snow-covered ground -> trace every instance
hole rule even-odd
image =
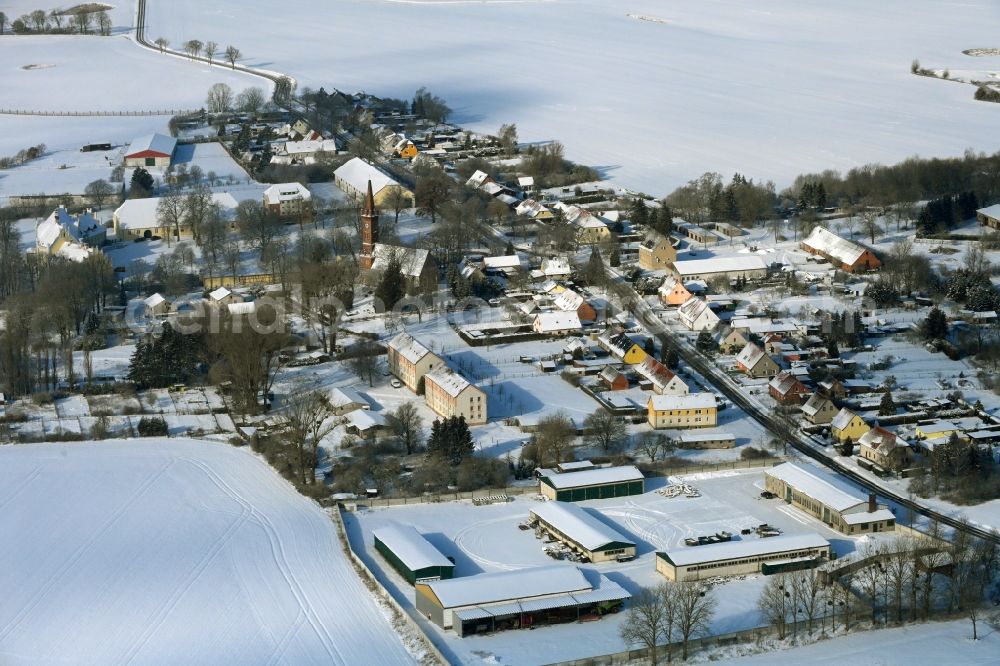
[[[959,155],[967,147],[992,151],[997,108],[972,99],[972,87],[911,75],[910,62],[917,57],[925,67],[991,67],[996,57],[972,58],[961,54],[962,49],[995,43],[996,7],[990,2],[965,3],[960,8],[931,0],[864,1],[772,0],[763,3],[635,0],[627,5],[603,0],[501,2],[379,1],[335,0],[325,3],[291,0],[278,10],[263,0],[205,3],[195,0],[150,1],[147,34],[167,36],[175,45],[195,37],[240,45],[248,63],[287,72],[304,85],[408,98],[423,84],[455,108],[454,120],[480,130],[495,131],[503,123],[516,122],[522,141],[561,140],[571,159],[596,166],[618,184],[663,194],[705,171],[738,172],[785,186],[800,172],[830,168],[845,170],[871,161],[894,162],[912,155]]]
[[[765,522],[779,527],[787,534],[817,532],[829,540],[839,557],[854,551],[859,540],[839,534],[782,501],[760,499],[764,472],[757,469],[685,475],[668,481],[685,480],[701,492],[702,497],[667,499],[655,491],[667,483],[662,479],[649,479],[645,495],[580,503],[637,544],[638,559],[627,564],[609,563],[594,565],[560,564],[601,571],[633,593],[664,580],[655,570],[655,551],[681,547],[685,537],[713,534],[721,529],[736,533]],[[414,592],[373,548],[372,530],[392,522],[413,526],[446,555],[456,558],[456,577],[553,564],[532,532],[516,529],[539,499],[534,495],[521,495],[509,503],[476,507],[467,501],[362,509],[345,517],[349,535],[356,550],[404,607],[413,608]],[[527,637],[523,632],[509,631],[487,636],[460,638],[418,618],[424,628],[461,663],[537,664],[615,652],[626,649],[617,632],[625,615],[616,615],[591,623],[538,628]],[[712,625],[713,634],[748,629],[763,623],[755,602],[766,580],[763,576],[731,577],[715,587],[721,603]]]
[[[20,664],[85,663],[161,663],[408,664],[415,661],[345,557],[331,519],[248,451],[205,441],[156,439],[88,443],[0,446],[0,558],[8,584],[0,600],[0,662]]]

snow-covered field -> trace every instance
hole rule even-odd
[[[925,67],[990,67],[1000,58],[963,56],[961,50],[995,43],[996,4],[981,0],[955,5],[932,0],[846,1],[794,0],[683,2],[679,0],[635,0],[627,5],[603,0],[565,0],[558,2],[473,2],[337,0],[325,3],[291,0],[278,10],[265,1],[204,3],[197,0],[152,0],[148,9],[148,35],[164,35],[176,44],[195,37],[240,45],[248,63],[286,72],[305,85],[407,98],[423,84],[455,108],[454,120],[491,132],[507,121],[516,123],[523,141],[562,140],[570,158],[599,167],[617,183],[662,194],[705,171],[740,172],[759,179],[774,179],[781,188],[801,171],[853,167],[872,161],[892,162],[914,155],[959,155],[966,147],[994,151],[997,106],[972,100],[973,88],[910,74],[910,62],[917,57]]]
[[[5,88],[0,108],[6,109],[56,111],[100,111],[195,109],[204,106],[207,89],[216,82],[227,83],[236,91],[252,86],[266,87],[260,78],[226,68],[158,54],[140,47],[127,37],[57,36],[11,36],[0,41],[0,78]]]
[[[167,663],[406,664],[415,662],[344,556],[332,520],[248,451],[200,440],[164,439],[0,447],[0,558],[7,583],[0,598],[0,662],[12,664],[111,663],[163,664]]]

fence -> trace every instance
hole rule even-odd
[[[473,491],[427,494],[414,497],[388,498],[372,498],[353,500],[348,502],[357,506],[364,506],[372,508],[453,501],[468,499],[475,499],[491,497],[501,494],[511,496],[516,495],[539,494],[538,486],[534,484],[529,486],[522,486],[487,489]]]
[[[31,110],[0,109],[0,115],[50,116],[112,117],[141,116],[170,116],[195,113],[198,110],[146,110],[120,111],[53,111]]]
[[[421,637],[428,650],[436,657],[440,664],[446,665],[451,662],[444,656],[419,625],[378,580],[374,574],[354,550],[347,533],[342,514],[342,506],[338,505],[334,514],[339,533],[354,564],[364,572],[372,583],[382,592],[382,596],[392,607],[406,624]]]

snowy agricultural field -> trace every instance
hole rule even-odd
[[[0,40],[0,80],[5,88],[1,105],[5,109],[40,111],[127,111],[199,109],[204,105],[207,91],[215,83],[226,83],[236,91],[252,86],[267,87],[261,78],[223,67],[160,54],[139,46],[128,37],[97,38],[90,36],[45,35],[11,37]]]
[[[984,622],[980,621],[977,641],[973,641],[971,622],[964,620],[924,623],[876,631],[855,632],[802,647],[792,648],[787,645],[773,645],[774,649],[755,656],[739,658],[732,655],[739,650],[726,650],[723,659],[732,666],[800,666],[805,663],[814,666],[841,666],[846,663],[855,666],[892,666],[908,664],[946,664],[970,666],[996,664],[1000,648],[1000,634]]]
[[[596,166],[616,183],[662,195],[704,171],[737,172],[786,185],[800,172],[832,168],[844,170],[872,161],[893,162],[914,155],[959,155],[967,147],[995,151],[996,105],[973,101],[973,87],[910,74],[910,62],[917,57],[924,67],[989,67],[1000,58],[963,56],[962,49],[995,45],[996,4],[981,0],[956,6],[928,0],[826,2],[789,0],[698,2],[636,0],[626,5],[602,0],[445,2],[434,0],[334,0],[323,4],[294,0],[277,7],[265,1],[203,3],[196,0],[150,1],[146,34],[167,36],[174,44],[196,37],[241,46],[248,65],[263,65],[295,77],[300,85],[407,98],[423,84],[455,108],[454,120],[479,131],[495,131],[503,123],[516,122],[522,141],[561,140],[573,160]]]
[[[297,494],[291,486],[251,453],[222,444],[178,438],[0,447],[0,534],[0,555],[8,582],[0,602],[0,662],[26,664],[77,663],[166,663],[415,664],[379,606],[354,572],[341,548],[333,521],[319,507]]]
[[[56,9],[67,9],[75,5],[71,3],[62,3],[55,0],[5,0],[3,4],[3,10],[7,15],[9,21],[39,9],[49,12]],[[135,4],[126,0],[117,0],[113,2],[91,3],[97,5],[102,5],[111,18],[114,25],[112,30],[113,34],[131,29],[134,23],[135,13]]]
[[[638,558],[630,563],[577,564],[564,561],[557,564],[599,571],[634,593],[665,579],[655,571],[655,551],[685,546],[682,539],[727,530],[738,535],[741,529],[769,522],[789,534],[817,532],[830,541],[839,557],[854,551],[861,540],[874,537],[846,537],[779,500],[763,500],[758,496],[763,487],[763,472],[760,468],[647,479],[645,495],[577,503],[636,543]],[[412,525],[443,553],[456,559],[455,577],[553,564],[532,532],[519,530],[517,525],[527,519],[530,509],[541,501],[539,495],[516,495],[510,503],[477,506],[467,501],[371,508],[344,515],[352,545],[393,595],[407,609],[414,608],[414,591],[373,548],[372,530],[391,523]],[[626,649],[618,634],[624,613],[584,625],[573,624],[460,638],[418,616],[414,617],[445,652],[460,663],[538,664],[616,652]],[[712,626],[712,633],[724,633],[758,626],[763,623],[755,603],[767,578],[757,575],[722,579],[714,586],[721,603]],[[684,480],[699,490],[701,498],[667,498],[657,492],[667,484]],[[890,532],[875,538],[891,538]]]
[[[64,193],[82,195],[87,184],[98,179],[110,180],[113,167],[121,162],[127,143],[117,143],[113,149],[108,151],[80,152],[79,147],[88,141],[85,136],[77,141],[78,145],[64,150],[52,150],[46,142],[46,152],[38,158],[13,168],[0,171],[0,204],[8,197],[22,195],[48,194],[52,195]],[[113,211],[106,202],[101,221],[109,220]],[[30,145],[22,145],[15,152]]]
[[[86,143],[109,142],[124,149],[133,138],[155,132],[166,132],[168,116],[113,117],[95,116],[74,116],[68,117],[0,115],[0,155],[9,156],[34,145],[45,144],[48,152],[77,152]],[[37,162],[30,162],[23,167],[0,171],[0,195],[5,193],[5,180],[21,169],[35,166]],[[69,157],[63,157],[60,163],[66,161]],[[108,153],[93,153],[97,156]]]

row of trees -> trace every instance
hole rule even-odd
[[[235,110],[250,113],[256,113],[264,106],[267,100],[264,90],[259,87],[248,87],[236,95],[231,87],[224,83],[216,83],[211,86],[206,97],[206,110],[211,113],[223,113]]]
[[[620,636],[627,644],[645,647],[650,664],[654,666],[659,663],[660,648],[665,645],[668,664],[673,659],[673,644],[679,642],[681,646],[681,659],[688,659],[689,645],[692,640],[708,633],[718,605],[718,600],[711,589],[698,582],[688,582],[682,583],[664,582],[652,588],[643,588],[631,598],[628,611],[620,629]]]
[[[40,9],[32,11],[12,20],[4,13],[0,11],[0,35],[3,35],[9,20],[11,30],[16,34],[70,33],[89,34],[95,25],[101,36],[110,36],[113,25],[110,17],[105,9],[95,9],[93,5],[82,5],[70,10],[54,9],[48,12]]]
[[[724,185],[720,173],[707,172],[697,179],[692,180],[686,185],[679,187],[666,197],[665,203],[689,221],[701,223],[707,221],[732,221],[745,224],[751,224],[771,216],[778,201],[773,182],[757,183],[736,172],[729,183]]]
[[[235,64],[243,55],[239,48],[232,45],[227,46],[223,51],[217,42],[211,41],[203,42],[194,38],[183,43],[182,47],[184,52],[192,59],[202,56],[207,59],[210,64],[214,62],[216,56],[222,56],[235,70]],[[154,44],[158,47],[162,54],[170,44],[169,38],[159,37],[154,40]]]
[[[974,191],[961,191],[954,198],[949,194],[928,201],[918,214],[917,227],[923,234],[932,234],[951,229],[957,223],[972,218],[979,207],[978,198]]]
[[[46,148],[45,144],[39,144],[25,149],[19,150],[15,155],[0,157],[0,170],[12,168],[24,164],[41,156],[45,153]]]

